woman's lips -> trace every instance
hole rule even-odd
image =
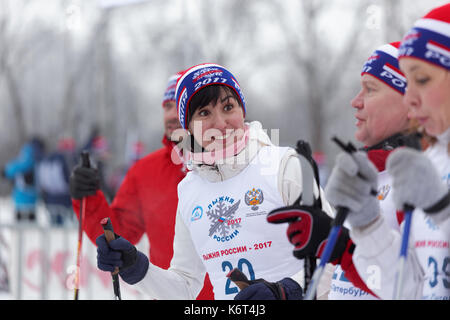
[[[230,131],[226,131],[228,132],[221,136],[216,136],[212,137],[213,139],[218,140],[224,140],[230,137],[234,131],[235,130]]]

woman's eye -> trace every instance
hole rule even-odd
[[[224,110],[226,111],[230,111],[233,107],[233,105],[232,104],[228,104],[224,106]]]
[[[204,117],[202,116],[207,116],[209,114],[208,110],[202,110],[198,112],[198,115]]]
[[[419,78],[416,78],[416,83],[420,84],[422,85],[427,83],[430,79],[429,77],[423,77]]]

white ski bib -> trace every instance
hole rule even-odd
[[[422,299],[431,300],[450,300],[450,257],[449,236],[444,234],[422,210],[416,209],[413,213],[411,228],[411,235],[413,239],[416,252],[421,265],[425,272],[425,277],[424,282]]]
[[[439,300],[450,300],[450,236],[439,229],[427,215],[422,210],[416,209],[413,213],[411,229],[411,236],[414,242],[416,252],[425,274],[422,299]],[[433,163],[444,182],[450,189],[450,159],[447,152],[447,144],[437,144],[427,149],[424,153]]]
[[[270,146],[261,148],[258,154],[240,174],[224,181],[212,183],[202,178],[194,172],[190,172],[178,187],[180,213],[183,220],[190,232],[196,250],[203,262],[210,277],[216,299],[233,299],[239,289],[226,276],[234,268],[238,268],[251,280],[262,278],[268,281],[278,281],[286,277],[290,277],[299,272],[303,267],[303,261],[295,258],[292,253],[293,249],[286,236],[286,224],[269,224],[266,219],[267,215],[271,210],[285,205],[282,200],[277,184],[279,165],[282,158],[288,148]]]

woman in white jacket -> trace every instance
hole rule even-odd
[[[417,120],[428,135],[434,137],[432,144],[424,153],[405,148],[394,151],[388,158],[387,169],[392,179],[394,200],[398,209],[402,210],[406,204],[414,207],[409,246],[404,275],[403,288],[401,298],[408,299],[450,299],[450,234],[449,230],[450,194],[448,190],[450,173],[450,20],[450,3],[433,10],[417,22],[404,38],[399,51],[399,65],[407,80],[407,89],[403,100],[409,108],[409,117]],[[340,155],[326,188],[326,195],[332,205],[349,207],[348,222],[354,226],[350,234],[356,245],[353,260],[360,275],[365,276],[366,282],[372,281],[365,270],[377,268],[377,285],[370,288],[382,299],[393,299],[394,289],[401,242],[401,233],[391,230],[379,212],[379,203],[367,191],[373,179],[362,180],[355,174],[359,172],[366,177],[373,177],[374,169],[363,154],[358,153],[352,156],[345,154]]]
[[[245,123],[245,101],[238,83],[232,74],[221,66],[214,64],[201,64],[188,69],[177,82],[177,109],[181,126],[190,133],[184,140],[184,154],[189,172],[178,186],[179,200],[176,221],[174,243],[174,253],[170,268],[165,270],[140,260],[120,272],[121,278],[129,283],[135,283],[151,296],[160,299],[194,299],[202,287],[205,271],[209,274],[216,299],[300,299],[303,263],[292,255],[292,249],[286,237],[283,226],[268,224],[266,220],[267,213],[275,208],[293,203],[302,191],[302,179],[300,163],[294,149],[275,146],[271,141],[258,122]],[[99,241],[99,268],[108,271],[127,260],[126,254],[112,259],[113,254],[100,236]],[[239,292],[238,287],[226,276],[235,268],[239,268],[251,280],[265,279],[256,282]],[[323,207],[330,215],[332,210],[327,202],[323,200]],[[128,251],[126,242],[124,248],[119,245],[119,251]],[[115,244],[110,242],[109,247],[114,249]],[[316,188],[315,194],[321,191]]]

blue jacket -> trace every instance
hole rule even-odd
[[[62,152],[53,152],[40,161],[37,167],[37,184],[42,197],[46,205],[60,205],[71,208],[72,204],[69,188],[69,183],[70,169],[66,158]]]
[[[26,143],[22,148],[17,158],[14,159],[5,165],[5,176],[9,179],[14,181],[14,186],[12,195],[17,210],[33,210],[36,205],[38,195],[34,178],[35,174],[34,170],[36,162],[36,152],[32,143]]]

